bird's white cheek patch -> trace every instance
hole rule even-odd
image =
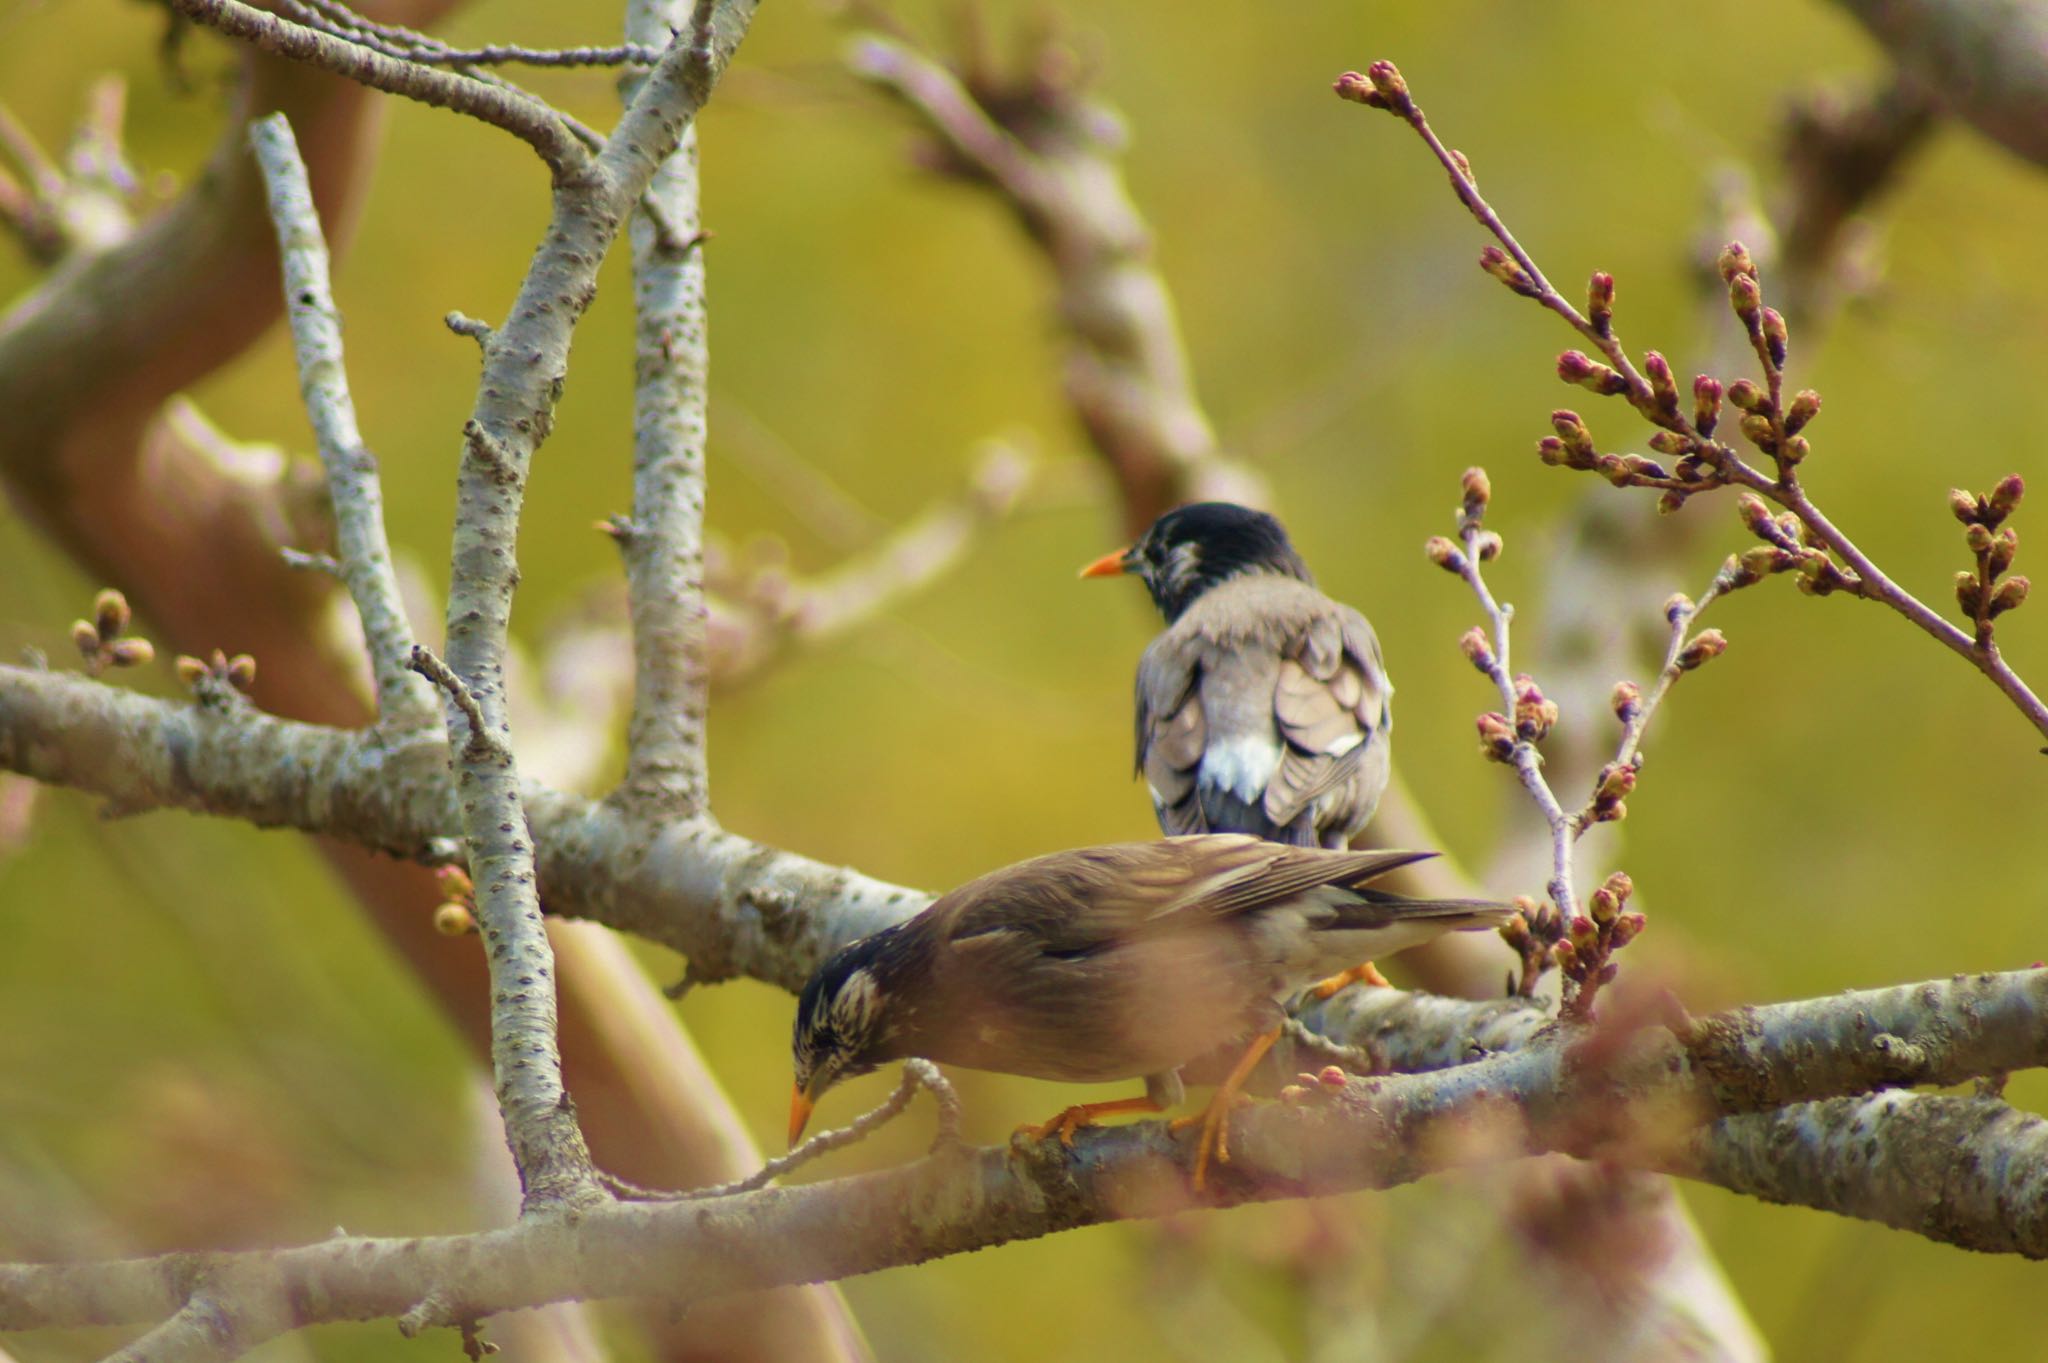
[[[1226,791],[1249,804],[1261,799],[1281,760],[1280,746],[1275,740],[1255,735],[1243,735],[1212,741],[1204,751],[1198,770],[1199,784]]]

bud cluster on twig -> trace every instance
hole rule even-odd
[[[1989,494],[1975,495],[1961,489],[1950,490],[1950,510],[1964,526],[1966,543],[1976,559],[1976,570],[1956,573],[1956,593],[1959,606],[1974,627],[1976,646],[1981,649],[1990,645],[1994,619],[2024,602],[2030,588],[2029,579],[2021,575],[2007,576],[2017,550],[2017,530],[2004,524],[2024,494],[2024,482],[2017,473],[2002,479]]]
[[[87,675],[97,677],[108,669],[146,665],[155,658],[153,645],[146,638],[125,636],[132,621],[132,611],[123,594],[111,588],[100,591],[95,599],[93,618],[73,621],[71,628],[71,637],[83,660]]]
[[[225,706],[243,702],[252,688],[256,674],[256,660],[249,654],[228,655],[216,647],[206,659],[180,654],[174,665],[180,680],[203,706]]]
[[[442,866],[435,873],[437,889],[442,899],[434,909],[431,919],[435,931],[444,936],[458,936],[476,932],[478,925],[474,884],[464,869],[453,866]]]
[[[1552,955],[1566,982],[1563,1016],[1582,1021],[1591,1020],[1597,991],[1614,980],[1619,970],[1613,957],[1639,935],[1646,923],[1644,914],[1626,909],[1634,888],[1631,878],[1617,870],[1588,898],[1588,914],[1574,917],[1566,928],[1564,938],[1552,947]]]

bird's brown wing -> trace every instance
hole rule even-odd
[[[946,895],[932,909],[945,940],[957,945],[1000,934],[1014,942],[1027,939],[1041,955],[1084,955],[1137,937],[1202,929],[1219,921],[1293,898],[1319,884],[1352,889],[1407,863],[1434,854],[1398,851],[1339,853],[1290,847],[1247,836],[1218,834],[1084,848],[1051,854],[996,871]]]
[[[1159,635],[1143,654],[1136,675],[1136,768],[1148,784],[1163,831],[1170,836],[1208,832],[1197,789],[1198,771],[1209,734],[1201,699],[1199,644],[1196,639],[1170,632]]]
[[[1385,784],[1391,692],[1377,640],[1368,622],[1353,608],[1333,603],[1313,618],[1285,650],[1274,693],[1274,716],[1285,746],[1281,762],[1265,791],[1264,811],[1273,824],[1285,828],[1327,793],[1350,786],[1350,800],[1340,800],[1328,823],[1341,832],[1363,825]]]

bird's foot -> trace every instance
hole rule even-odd
[[[1021,1137],[1035,1141],[1042,1141],[1056,1135],[1063,1146],[1071,1148],[1074,1143],[1074,1134],[1081,1127],[1093,1124],[1103,1116],[1127,1113],[1155,1113],[1161,1109],[1149,1096],[1071,1105],[1045,1123],[1021,1125],[1013,1134],[1013,1140]]]
[[[1192,1180],[1195,1190],[1200,1191],[1205,1188],[1207,1170],[1212,1161],[1218,1164],[1229,1163],[1229,1121],[1231,1113],[1236,1107],[1250,1103],[1251,1099],[1243,1093],[1219,1091],[1200,1113],[1175,1119],[1169,1125],[1169,1130],[1176,1134],[1191,1127],[1199,1127]]]
[[[1325,1001],[1352,984],[1359,983],[1381,987],[1392,987],[1390,983],[1370,960],[1359,965],[1333,975],[1312,986],[1309,992],[1319,1001]]]

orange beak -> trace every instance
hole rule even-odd
[[[795,1147],[807,1125],[814,1105],[811,1099],[799,1088],[793,1086],[788,1138],[788,1143],[791,1148]]]
[[[1130,549],[1124,548],[1107,554],[1083,567],[1078,575],[1084,579],[1121,575],[1130,571]]]

